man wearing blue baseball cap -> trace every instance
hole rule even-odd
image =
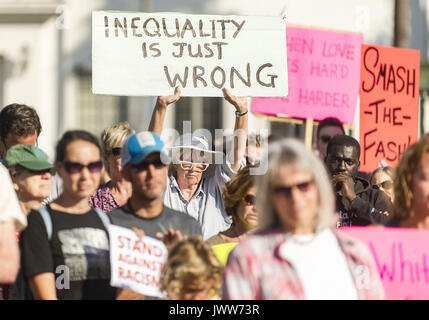
[[[124,178],[132,183],[132,194],[127,203],[123,206],[115,209],[108,213],[109,217],[113,224],[129,228],[133,228],[142,229],[146,236],[156,237],[160,238],[170,229],[180,233],[181,235],[198,236],[202,235],[201,228],[197,221],[189,216],[164,206],[163,201],[163,194],[166,189],[168,164],[169,158],[163,143],[157,134],[146,131],[142,131],[130,136],[123,145],[121,152],[121,159]]]

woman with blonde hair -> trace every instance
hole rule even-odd
[[[385,193],[390,199],[393,204],[394,198],[393,182],[394,180],[394,169],[389,166],[384,166],[376,169],[372,172],[369,181],[372,187],[372,188],[379,189]]]
[[[429,137],[428,133],[414,144],[407,148],[402,157],[396,169],[396,175],[394,181],[394,192],[395,196],[393,204],[393,213],[390,221],[385,225],[391,227],[399,227],[423,229],[429,229]]]
[[[161,275],[161,290],[166,293],[167,299],[176,300],[206,300],[219,298],[221,288],[222,266],[216,258],[209,245],[199,238],[191,237],[173,244],[169,251],[168,258]]]
[[[270,299],[339,299],[343,300],[366,299],[384,299],[384,291],[372,255],[363,244],[347,236],[337,232],[334,226],[336,221],[334,196],[327,172],[321,161],[302,143],[293,139],[284,139],[269,146],[267,174],[255,177],[258,190],[265,190],[257,193],[256,206],[259,216],[258,231],[248,236],[237,245],[230,255],[224,271],[223,299]]]
[[[127,138],[135,132],[127,123],[124,122],[110,126],[103,131],[101,136],[104,164],[106,170],[111,179],[110,181],[100,186],[94,194],[90,198],[90,203],[91,207],[100,209],[105,212],[109,212],[116,208],[125,204],[131,195],[132,190],[130,182],[124,179],[121,172],[122,168],[121,163],[121,148]]]

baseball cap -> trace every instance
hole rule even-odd
[[[48,161],[48,157],[42,150],[35,146],[31,145],[15,145],[8,150],[4,159],[5,166],[9,168],[18,165],[33,171],[41,171],[53,168],[53,165]]]
[[[123,146],[121,150],[121,162],[123,169],[129,164],[137,164],[143,161],[146,157],[155,152],[159,152],[161,154],[163,162],[168,162],[169,158],[163,142],[158,135],[152,132],[146,131],[140,131],[128,137]]]

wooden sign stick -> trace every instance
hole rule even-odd
[[[307,118],[305,121],[305,143],[311,150],[312,146],[313,126],[313,118]]]

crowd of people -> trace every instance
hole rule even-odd
[[[363,243],[340,232],[343,226],[379,226],[429,229],[429,134],[423,137],[405,151],[397,168],[381,167],[369,173],[360,172],[360,143],[346,133],[339,119],[329,118],[319,122],[314,150],[309,149],[300,140],[278,136],[248,138],[248,99],[234,96],[225,88],[224,95],[235,115],[234,134],[222,152],[215,149],[204,135],[186,133],[176,139],[170,148],[161,139],[165,114],[181,96],[179,87],[171,96],[158,97],[148,129],[137,132],[126,123],[114,124],[104,130],[99,138],[84,130],[72,130],[65,132],[56,145],[53,164],[37,145],[43,127],[34,108],[20,104],[10,104],[0,111],[0,178],[2,182],[0,198],[0,280],[3,299],[156,299],[127,289],[112,287],[109,242],[109,225],[116,225],[134,230],[139,237],[143,235],[163,240],[168,249],[168,257],[161,274],[160,287],[169,299],[385,299],[385,292],[372,255]],[[61,266],[69,267],[69,283],[61,283]],[[267,170],[263,175],[253,173],[266,160]],[[365,285],[359,285],[362,266],[367,270]],[[265,160],[261,152],[264,141],[268,144],[268,154]],[[222,162],[213,161],[221,156]]]

